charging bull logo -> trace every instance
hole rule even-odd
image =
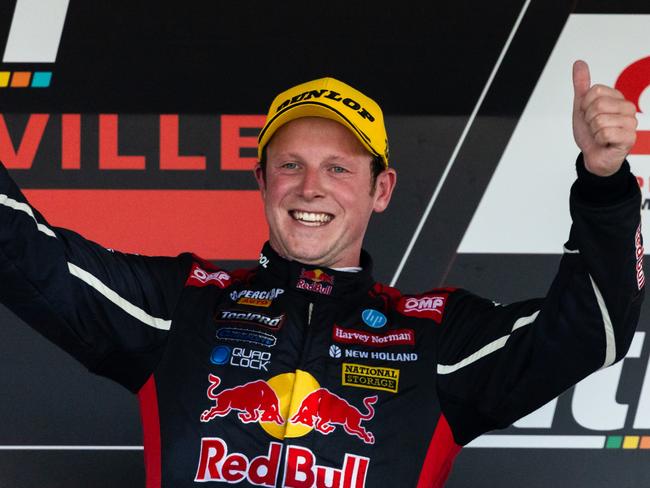
[[[201,422],[208,422],[217,417],[225,417],[232,411],[238,412],[237,418],[244,423],[258,423],[266,433],[282,441],[287,437],[301,437],[315,430],[321,434],[328,435],[335,431],[337,426],[341,427],[346,434],[357,438],[368,444],[375,444],[375,435],[361,424],[374,418],[375,414],[374,404],[379,400],[377,395],[366,397],[362,400],[366,410],[365,414],[343,398],[320,386],[313,376],[306,372],[297,369],[297,372],[282,373],[266,380],[257,380],[217,392],[221,381],[218,376],[210,374],[207,395],[215,404],[200,415]],[[298,407],[292,406],[292,398],[302,398]]]
[[[216,417],[224,417],[232,411],[238,411],[238,417],[243,423],[262,422],[273,422],[281,425],[285,422],[280,414],[279,400],[274,390],[263,380],[254,381],[215,393],[221,381],[219,377],[209,374],[209,380],[211,384],[208,388],[207,397],[215,401],[215,406],[203,412],[200,418],[201,422],[208,422]]]
[[[367,444],[374,444],[375,440],[374,435],[361,425],[362,421],[370,420],[374,417],[375,411],[372,405],[377,402],[378,396],[366,397],[363,401],[368,413],[363,414],[355,407],[342,398],[323,387],[312,392],[304,398],[296,414],[289,421],[294,424],[298,423],[314,428],[321,433],[327,435],[334,431],[337,425],[341,425],[347,434],[357,436]]]

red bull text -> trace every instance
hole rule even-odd
[[[345,453],[342,468],[329,467],[317,464],[317,458],[311,450],[305,447],[288,445],[284,454],[284,471],[281,484],[277,484],[284,445],[277,442],[271,442],[266,454],[249,459],[246,455],[239,453],[228,453],[228,445],[223,439],[215,438],[202,438],[199,462],[194,482],[214,481],[234,484],[244,481],[257,486],[269,487],[282,486],[288,488],[364,488],[370,460],[366,457]]]
[[[330,295],[332,291],[334,283],[334,276],[330,275],[319,269],[309,270],[303,268],[301,271],[300,276],[296,284],[297,288],[318,293],[325,295]]]

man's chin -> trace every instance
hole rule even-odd
[[[308,246],[304,245],[298,246],[288,246],[287,251],[287,258],[307,264],[327,267],[328,256],[331,251],[332,250],[322,247],[322,241],[316,246]]]

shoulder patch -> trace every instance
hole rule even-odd
[[[439,290],[435,290],[431,292],[419,295],[405,295],[399,301],[397,307],[397,311],[404,315],[419,318],[429,319],[434,321],[439,324],[441,323],[444,313],[446,302],[449,296],[449,292]]]
[[[384,303],[384,309],[386,310],[395,309],[398,303],[402,296],[402,293],[396,288],[377,282],[376,282],[369,291],[369,295],[373,297],[377,297],[382,299]]]
[[[213,264],[207,270],[196,262],[193,263],[188,277],[185,286],[205,287],[206,286],[216,286],[220,288],[225,288],[230,285],[232,280],[230,275],[226,272],[217,268]]]

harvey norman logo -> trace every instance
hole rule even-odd
[[[545,448],[568,449],[650,449],[650,363],[648,356],[645,332],[636,332],[630,348],[624,360],[591,375],[576,385],[570,393],[570,402],[560,402],[556,399],[518,421],[502,434],[483,435],[466,446],[474,448]],[[644,373],[642,384],[635,388],[630,388],[629,377],[638,377]],[[619,391],[621,385],[627,385],[624,397],[627,401],[621,402]],[[647,352],[641,355],[645,344]]]
[[[55,62],[57,55],[69,4],[69,0],[17,0],[2,60],[3,64],[12,63],[31,63],[38,64]],[[0,68],[0,88],[45,88],[50,86],[53,71],[32,70],[3,68]]]

